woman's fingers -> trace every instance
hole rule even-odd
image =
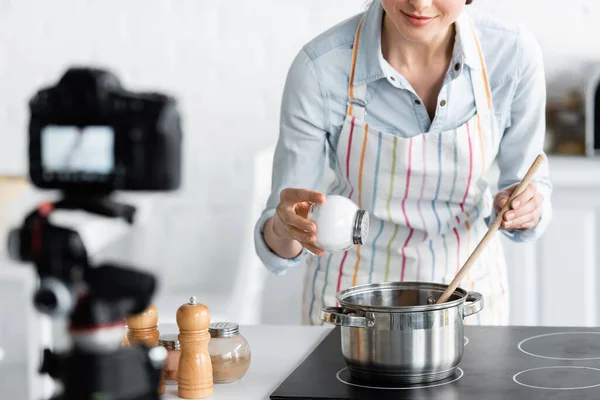
[[[537,186],[535,182],[530,182],[527,186],[524,191],[513,199],[511,203],[511,208],[516,209],[525,204],[534,197],[537,192]]]
[[[291,203],[309,202],[316,203],[325,203],[325,196],[319,192],[306,189],[292,188],[286,188],[281,191],[280,196],[280,202]]]
[[[513,209],[517,209],[528,201],[536,195],[537,191],[537,186],[535,182],[531,182],[525,189],[522,193],[515,197],[512,201],[511,208]],[[513,193],[517,186],[518,185],[514,185],[510,187],[499,192],[495,197],[494,206],[497,212],[500,212],[501,210],[506,204],[508,200]]]
[[[304,231],[292,226],[289,226],[288,231],[289,235],[294,239],[300,242],[310,244],[315,242],[316,241],[316,237],[313,233],[307,232]]]
[[[510,196],[511,192],[510,190],[505,190],[500,192],[496,195],[496,196],[494,200],[494,207],[497,213],[499,213],[506,204]]]
[[[311,222],[297,214],[297,208],[303,204],[314,203],[322,203],[325,201],[325,197],[322,193],[305,189],[287,188],[282,190],[280,196],[280,202],[277,208],[277,211],[282,221],[294,227],[304,231],[312,232],[316,232],[316,226]]]
[[[307,213],[311,203],[316,203],[321,204],[325,202],[326,198],[324,194],[312,190],[296,188],[286,188],[281,191],[280,196],[280,202],[276,210],[277,215],[283,225],[288,237],[297,241],[304,247],[311,252],[319,256],[323,255],[323,250],[314,245],[316,241],[316,228],[315,224],[306,219],[303,215]]]
[[[302,243],[301,241],[302,246],[312,253],[320,257],[321,256],[323,256],[324,252],[324,251],[313,244],[309,243]]]
[[[535,200],[536,199],[532,199],[526,203],[518,208],[513,210],[509,210],[504,214],[503,219],[507,221],[513,220],[521,217],[534,211],[537,207]]]
[[[298,241],[301,245],[314,254],[318,256],[322,256],[324,254],[323,250],[319,248],[314,244],[316,241],[316,237],[314,233],[306,232],[295,227],[287,225],[287,230],[289,237],[293,239]]]
[[[281,208],[278,212],[282,221],[291,227],[293,227],[303,231],[311,232],[311,233],[316,231],[316,227],[315,224],[304,218],[296,214],[294,210],[293,206],[281,206]]]
[[[509,221],[503,221],[503,225],[507,228],[514,229],[529,229],[537,225],[541,213],[540,209],[536,208],[530,213],[528,213]]]
[[[528,229],[534,226],[538,223],[542,208],[543,197],[540,193],[536,193],[533,198],[526,203],[515,210],[510,210],[505,213],[503,217],[503,227],[514,229]]]

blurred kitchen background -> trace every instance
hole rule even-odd
[[[11,271],[15,283],[29,269],[8,260],[5,252],[6,230],[17,223],[41,200],[54,195],[31,188],[27,182],[27,101],[38,88],[55,83],[69,65],[82,64],[111,68],[129,90],[159,90],[173,94],[179,100],[184,120],[184,186],[175,194],[121,195],[137,204],[145,215],[131,236],[114,244],[111,250],[138,266],[155,272],[160,278],[160,289],[156,299],[162,322],[174,322],[176,308],[193,295],[210,307],[215,319],[227,319],[242,323],[300,323],[300,295],[304,276],[301,268],[281,277],[269,275],[255,256],[251,231],[269,193],[272,150],[278,135],[279,103],[288,67],[302,45],[320,32],[363,9],[365,0],[0,0],[0,230],[0,273]],[[544,238],[535,244],[517,245],[507,242],[512,296],[512,325],[597,325],[600,321],[600,184],[600,159],[585,155],[585,89],[596,66],[600,65],[600,3],[596,0],[475,0],[473,5],[521,22],[535,34],[544,51],[548,86],[548,150],[554,188],[554,220]],[[80,226],[95,235],[110,235],[96,222],[83,218]],[[0,296],[8,297],[13,284],[0,285]]]

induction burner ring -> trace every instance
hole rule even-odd
[[[600,356],[590,357],[554,357],[546,356],[525,350],[523,348],[523,344],[529,341],[536,339],[547,337],[565,335],[578,335],[600,335],[600,332],[558,332],[554,333],[550,333],[533,336],[525,339],[520,342],[517,346],[519,350],[525,354],[535,357],[546,359],[554,360],[571,361],[579,361],[600,360]]]
[[[534,368],[522,371],[518,373],[513,376],[513,381],[519,385],[527,387],[536,389],[555,390],[578,390],[595,388],[600,386],[600,383],[592,385],[573,387],[562,388],[558,387],[547,387],[534,385],[530,385],[519,381],[517,378],[520,375],[529,372],[542,370],[555,369],[578,369],[589,370],[593,371],[600,372],[600,369],[591,367],[571,366],[551,366],[547,367]]]
[[[348,385],[363,388],[369,389],[390,390],[408,390],[429,388],[446,385],[457,381],[463,377],[464,372],[459,366],[457,369],[460,374],[455,378],[449,381],[440,383],[434,383],[417,386],[395,387],[383,387],[363,385],[349,382],[345,380],[340,376],[342,372],[347,371],[347,366],[338,371],[335,377],[341,382]]]

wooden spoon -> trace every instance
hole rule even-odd
[[[506,212],[511,209],[511,205],[514,198],[523,192],[544,160],[544,155],[540,154],[536,158],[523,178],[511,195],[503,208],[499,212],[497,217],[475,249],[449,285],[437,301],[436,304],[443,303],[447,301],[465,276],[469,271],[479,255],[501,226],[503,217]]]

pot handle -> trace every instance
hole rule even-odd
[[[483,297],[480,293],[476,292],[468,292],[466,300],[464,306],[463,317],[466,317],[475,314],[483,309],[484,303]]]
[[[340,307],[326,307],[321,309],[320,316],[321,320],[325,322],[340,326],[347,327],[370,328],[374,326],[374,321],[363,317],[358,317],[354,316],[344,313],[344,310]]]

